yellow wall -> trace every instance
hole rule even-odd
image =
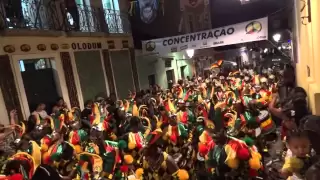
[[[308,5],[301,13],[300,11],[305,4],[303,1],[296,0],[296,10],[297,13],[296,18],[297,32],[298,36],[297,38],[298,56],[298,62],[296,65],[297,77],[297,81],[298,85],[304,88],[308,92],[309,98],[309,103],[313,114],[320,115],[320,53],[320,0],[311,0],[311,5],[310,3],[312,21],[310,24],[307,19],[303,19],[300,17],[308,16]],[[310,70],[308,74],[308,69]]]

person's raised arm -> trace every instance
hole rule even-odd
[[[17,116],[17,111],[15,110],[11,110],[10,113],[10,125],[14,126],[15,124],[16,126]]]

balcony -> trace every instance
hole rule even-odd
[[[131,29],[128,14],[116,10],[99,8],[77,4],[77,5],[68,7],[63,3],[57,1],[47,0],[21,0],[22,3],[15,3],[21,1],[19,0],[8,0],[7,3],[0,2],[0,30],[16,29],[21,30],[21,29],[34,30],[77,32],[87,32],[92,33],[96,32],[112,34],[123,34],[130,33]]]

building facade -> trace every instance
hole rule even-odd
[[[136,61],[138,65],[138,71],[141,88],[145,88],[154,83],[159,85],[164,88],[168,88],[168,82],[172,81],[175,83],[178,79],[194,76],[193,64],[193,60],[189,58],[184,52],[176,53],[172,53],[165,55],[151,54],[153,55],[143,55],[141,50],[142,46],[141,41],[178,35],[206,30],[211,28],[210,12],[209,5],[209,0],[200,0],[196,1],[182,0],[177,0],[173,1],[165,0],[156,8],[153,7],[152,16],[147,14],[144,14],[144,9],[151,8],[140,3],[140,7],[135,10],[130,18],[134,37],[134,41],[136,49]],[[150,2],[155,2],[158,0],[150,0]]]
[[[68,1],[60,0],[56,1],[46,0],[22,0],[20,1],[9,1],[0,5],[0,85],[1,89],[0,98],[0,117],[3,124],[8,123],[8,112],[13,109],[17,109],[20,119],[26,119],[39,103],[46,103],[47,111],[51,112],[51,107],[60,96],[66,101],[68,107],[84,107],[84,102],[98,96],[114,93],[120,98],[125,98],[129,90],[139,89],[139,80],[137,74],[133,44],[127,13],[127,4],[116,0],[84,0]]]
[[[320,73],[318,69],[320,66],[320,52],[317,50],[320,46],[320,37],[318,32],[320,31],[320,24],[319,20],[320,16],[320,2],[316,0],[309,0],[305,1],[295,1],[295,11],[294,15],[295,19],[295,29],[292,36],[296,37],[295,41],[297,45],[296,48],[297,52],[296,55],[297,59],[296,64],[297,84],[302,87],[307,91],[308,95],[310,108],[315,115],[320,115]]]

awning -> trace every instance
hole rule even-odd
[[[184,51],[188,49],[200,49],[214,47],[236,44],[250,42],[259,41],[268,39],[268,18],[266,17],[264,18],[258,19],[236,24],[224,27],[203,31],[176,36],[157,39],[150,40],[146,41],[142,41],[143,54],[151,54],[149,53],[165,55],[169,53]]]

